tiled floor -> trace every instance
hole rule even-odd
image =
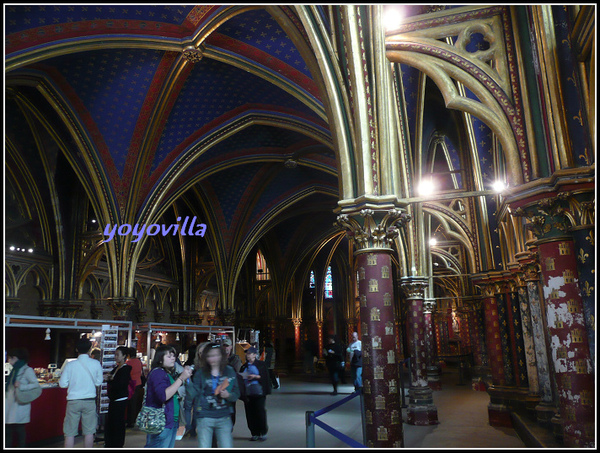
[[[526,448],[513,429],[491,427],[488,423],[487,407],[489,400],[487,393],[472,391],[469,385],[459,386],[454,370],[447,370],[442,375],[443,389],[434,393],[434,402],[438,409],[439,425],[423,427],[403,424],[405,448],[424,448],[428,449],[445,448]],[[331,386],[324,375],[310,381],[302,376],[281,377],[281,387],[267,398],[267,413],[269,428],[268,439],[263,442],[249,441],[250,433],[247,427],[243,403],[237,402],[237,419],[233,433],[235,449],[257,449],[306,448],[305,412],[323,408],[353,392],[350,385],[341,385],[339,396],[330,396]],[[322,416],[319,419],[361,443],[362,435],[359,398],[354,398],[349,402]],[[345,444],[317,426],[315,430],[315,447],[320,448],[348,448]],[[137,430],[127,430],[125,448],[142,448],[145,443],[145,435]],[[198,448],[196,439],[186,438],[176,443],[176,448]],[[78,437],[75,444],[76,449],[82,447],[83,439]],[[62,447],[62,442],[45,447],[45,449]],[[94,446],[100,448],[104,446],[98,441]]]

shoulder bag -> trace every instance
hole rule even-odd
[[[157,408],[146,406],[147,384],[145,387],[143,405],[136,419],[136,426],[142,431],[148,434],[159,434],[165,429],[166,423],[166,417],[164,407]]]
[[[30,389],[23,389],[21,384],[16,390],[15,393],[15,397],[19,405],[24,405],[29,404],[33,401],[37,399],[42,393],[42,388],[36,380],[37,386]]]

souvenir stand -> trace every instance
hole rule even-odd
[[[137,324],[135,328],[138,351],[142,351],[140,355],[145,366],[149,371],[151,359],[150,352],[153,346],[152,338],[159,339],[163,344],[174,343],[180,344],[182,353],[185,353],[189,346],[205,341],[219,341],[222,336],[228,336],[235,345],[235,329],[231,326],[186,325],[152,322]],[[193,339],[188,338],[191,334]]]
[[[128,321],[43,317],[5,314],[5,355],[7,350],[16,347],[24,347],[29,351],[30,357],[28,365],[33,368],[43,389],[42,395],[31,404],[31,420],[26,429],[27,434],[26,445],[31,446],[42,445],[48,442],[55,441],[63,436],[63,424],[66,408],[66,399],[67,389],[60,388],[58,383],[62,370],[68,361],[76,359],[75,345],[78,339],[84,336],[90,339],[94,345],[102,351],[100,358],[105,374],[114,366],[114,351],[118,345],[131,345],[132,335],[132,322]],[[103,384],[100,399],[99,412],[104,413],[107,409],[106,386]]]

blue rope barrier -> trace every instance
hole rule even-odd
[[[355,392],[350,395],[335,403],[322,409],[318,410],[314,412],[315,416],[316,417],[317,417],[326,413],[344,404],[348,401],[359,395],[359,392]]]
[[[331,405],[314,412],[309,415],[309,421],[315,425],[319,426],[326,431],[341,441],[354,448],[367,448],[366,446],[333,428],[320,420],[316,418],[344,404],[354,398],[360,395],[360,391],[355,391],[355,392]],[[312,441],[314,442],[314,433]]]
[[[336,430],[313,416],[311,416],[311,421],[316,425],[320,427],[348,445],[354,448],[366,448],[366,446],[358,442],[346,435]]]

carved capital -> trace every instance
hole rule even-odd
[[[299,328],[301,326],[302,320],[301,318],[292,318],[292,322],[295,328]]]
[[[435,311],[436,307],[436,301],[433,299],[425,299],[423,303],[423,312],[426,313],[432,313]]]
[[[233,326],[235,322],[235,310],[230,308],[228,309],[219,310],[218,313],[219,318],[222,320],[222,325],[227,326]]]
[[[5,300],[5,309],[7,314],[15,314],[17,309],[18,308],[20,304],[20,300],[17,298],[8,298],[8,296]]]
[[[403,277],[401,280],[401,288],[404,292],[407,299],[424,299],[424,292],[428,285],[428,279],[425,277]]]
[[[539,274],[541,270],[539,263],[539,256],[536,250],[535,252],[524,253],[520,255],[517,259],[519,264],[519,272],[521,277],[524,282],[535,281],[539,281]]]
[[[334,225],[346,230],[347,236],[353,239],[357,250],[356,253],[364,253],[370,251],[391,251],[393,242],[399,233],[398,227],[403,225],[410,220],[410,215],[404,213],[397,209],[393,209],[385,211],[376,211],[372,209],[363,209],[358,213],[353,215],[347,214],[340,214],[337,219]]]
[[[113,316],[115,320],[125,320],[128,318],[129,312],[131,308],[135,302],[135,298],[129,297],[116,297],[107,299],[107,304],[113,312]]]

